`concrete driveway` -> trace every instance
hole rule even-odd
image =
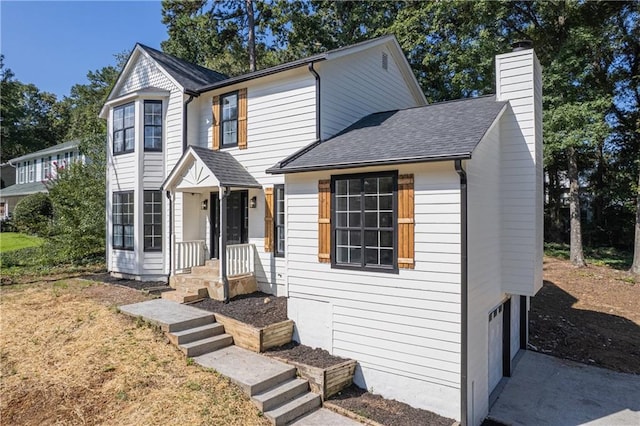
[[[508,381],[497,401],[490,410],[489,417],[503,423],[513,425],[580,425],[584,424],[597,425],[640,425],[640,375],[625,374],[564,360],[530,351],[526,351],[518,363],[512,376]]]

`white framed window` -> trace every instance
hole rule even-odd
[[[274,185],[274,226],[275,246],[274,255],[282,258],[285,254],[285,208],[284,189],[284,185]]]
[[[26,164],[28,164],[28,182],[33,182],[35,179],[35,159],[32,164],[32,162],[30,161]]]
[[[41,167],[42,172],[42,176],[41,180],[46,180],[50,178],[51,178],[51,158],[50,156],[47,158],[43,158],[42,161],[42,169]]]

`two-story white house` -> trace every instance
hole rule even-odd
[[[518,350],[526,348],[528,300],[542,286],[542,144],[541,69],[533,50],[527,44],[496,57],[496,95],[428,105],[395,37],[387,36],[237,77],[228,77],[137,44],[100,114],[108,121],[107,262],[111,274],[143,280],[171,280],[179,300],[187,300],[188,290],[178,288],[191,268],[217,258],[219,267],[207,286],[212,297],[226,298],[253,288],[288,298],[288,316],[295,321],[295,338],[304,344],[359,361],[355,383],[380,394],[472,424],[479,424],[488,412],[491,395],[504,376],[509,376]],[[248,276],[254,279],[254,287],[241,280]]]
[[[15,184],[0,189],[0,220],[12,214],[17,203],[23,198],[28,195],[41,192],[48,192],[44,183],[56,178],[59,168],[64,168],[76,161],[85,162],[85,156],[79,152],[79,141],[69,141],[15,158],[7,162],[15,169]]]

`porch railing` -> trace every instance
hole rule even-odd
[[[227,246],[227,276],[229,277],[255,273],[255,248],[254,244],[241,244],[237,245],[231,245]]]
[[[200,266],[205,264],[206,248],[205,241],[201,240],[190,241],[176,242],[174,246],[175,248],[175,265],[174,267],[176,271],[183,271],[194,266]]]

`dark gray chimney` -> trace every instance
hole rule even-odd
[[[533,42],[530,40],[521,40],[515,42],[511,44],[512,50],[514,52],[531,49],[533,48]]]

